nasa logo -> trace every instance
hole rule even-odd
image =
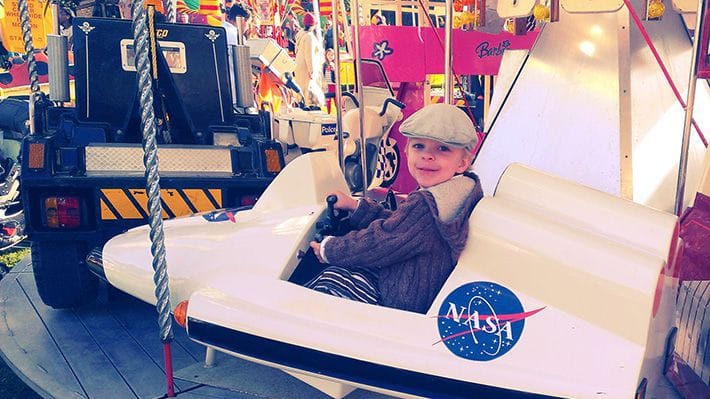
[[[512,291],[498,284],[491,282],[480,281],[466,284],[456,289],[447,296],[440,308],[437,319],[439,332],[441,340],[451,352],[458,356],[471,360],[482,361],[489,361],[504,355],[512,349],[521,337],[525,323],[525,319],[541,311],[544,307],[526,313],[520,301]]]
[[[227,209],[221,209],[205,213],[202,216],[206,221],[211,222],[217,222],[230,221],[235,224],[235,214],[240,210],[237,208],[229,208]]]

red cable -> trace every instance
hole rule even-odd
[[[678,101],[686,111],[687,105],[681,96],[671,77],[658,53],[649,36],[642,24],[640,19],[631,5],[629,0],[624,0],[630,14],[634,20],[649,48],[652,52],[663,73]],[[708,143],[694,118],[691,118],[691,122],[706,148]]]
[[[167,393],[167,397],[175,397],[174,385],[173,376],[172,359],[170,342],[164,342],[163,347],[165,367],[166,377]]]

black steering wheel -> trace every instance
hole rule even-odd
[[[340,236],[346,234],[350,229],[348,221],[348,212],[336,209],[335,204],[337,201],[337,195],[330,195],[326,197],[327,207],[327,215],[326,219],[317,223],[316,226],[317,231],[314,238],[315,242],[321,242],[324,236],[330,235],[331,236]]]

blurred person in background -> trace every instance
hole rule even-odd
[[[301,29],[301,27],[297,20],[290,11],[284,22],[282,32],[286,42],[286,46],[288,50],[290,55],[295,55],[296,39],[296,35]]]
[[[295,51],[296,55],[295,81],[301,91],[305,106],[316,106],[321,107],[325,105],[325,101],[324,94],[321,88],[323,78],[322,73],[322,68],[325,61],[323,45],[314,33],[314,29],[316,22],[312,13],[306,13],[303,18],[303,29],[297,34]]]
[[[246,7],[239,3],[234,3],[229,9],[226,14],[226,19],[223,25],[226,31],[229,45],[236,45],[240,42],[238,36],[240,31],[243,36],[245,37],[251,15],[250,11]]]

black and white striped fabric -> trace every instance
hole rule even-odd
[[[377,304],[379,300],[380,294],[377,285],[378,280],[376,275],[369,271],[363,269],[351,270],[336,266],[329,266],[309,282],[305,284],[305,287],[335,296],[372,304]]]

